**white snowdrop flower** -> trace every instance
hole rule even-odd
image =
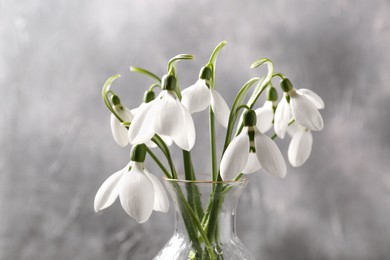
[[[274,109],[273,111],[274,102],[269,100],[267,100],[263,105],[263,106],[255,110],[257,118],[257,120],[256,127],[261,131],[259,132],[265,133],[270,129],[272,128],[274,117]]]
[[[257,118],[257,123],[256,125],[260,132],[265,133],[272,128],[273,123],[274,119],[274,113],[275,109],[277,106],[278,94],[275,88],[271,85],[270,86],[267,91],[267,96],[266,100],[263,105],[263,106],[255,110]]]
[[[282,155],[279,149],[273,140],[261,132],[256,125],[256,113],[252,110],[248,110],[244,116],[244,127],[241,133],[233,139],[227,148],[222,158],[220,170],[222,179],[225,180],[233,180],[241,173],[250,173],[256,171],[262,167],[266,171],[272,175],[282,178],[286,177],[286,166]]]
[[[274,124],[274,128],[275,132],[279,138],[283,139],[287,130],[288,124],[292,117],[290,105],[289,105],[287,100],[287,96],[284,92],[283,96],[278,105],[275,112]]]
[[[138,110],[134,117],[129,129],[128,136],[131,144],[136,144],[147,143],[156,134],[163,136],[169,136],[181,149],[189,151],[194,145],[196,136],[194,123],[190,113],[184,105],[180,101],[175,92],[176,80],[174,76],[168,75],[163,78],[163,89],[156,99],[146,104]]]
[[[324,103],[322,99],[316,94],[313,91],[305,89],[300,89],[296,90],[292,85],[289,79],[285,78],[281,82],[281,87],[283,91],[287,93],[290,99],[290,103],[291,111],[293,118],[301,125],[311,130],[318,131],[322,130],[324,125],[322,117],[318,110],[324,108]]]
[[[220,94],[214,89],[208,87],[205,79],[199,79],[195,84],[189,87],[182,91],[182,102],[185,107],[192,113],[199,112],[204,110],[208,107],[211,106],[217,120],[225,129],[228,125],[228,123],[230,112],[229,108],[226,102]]]
[[[112,205],[118,197],[123,208],[127,214],[133,218],[139,223],[143,223],[147,221],[151,215],[153,210],[164,212],[167,212],[169,208],[169,201],[166,193],[158,178],[148,172],[144,167],[143,161],[145,158],[145,149],[138,149],[139,146],[135,146],[132,151],[137,149],[143,151],[134,152],[135,156],[132,155],[132,160],[126,167],[110,176],[100,187],[95,197],[94,204],[94,208],[96,212],[100,211]]]
[[[113,137],[115,141],[119,146],[123,147],[127,146],[129,142],[127,136],[127,128],[123,125],[121,123],[114,113],[112,113],[111,116],[110,120],[111,130]],[[122,120],[125,122],[130,122],[133,118],[135,110],[131,110],[121,104],[119,97],[115,95],[114,94],[111,98],[113,106],[112,107],[114,111],[120,118]]]
[[[313,138],[312,135],[311,130],[304,127],[295,122],[289,126],[287,132],[292,138],[289,145],[288,152],[288,157],[290,164],[294,167],[298,167],[304,164],[309,157],[312,149]]]

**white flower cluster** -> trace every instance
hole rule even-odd
[[[111,175],[102,185],[96,194],[94,206],[96,212],[102,210],[113,204],[118,196],[124,210],[139,223],[147,221],[153,210],[167,212],[169,207],[169,202],[166,193],[157,177],[147,171],[144,165],[146,150],[156,147],[153,137],[158,136],[169,146],[174,143],[184,151],[190,151],[195,144],[196,134],[192,114],[210,108],[217,121],[222,127],[229,128],[232,120],[232,113],[223,98],[211,84],[213,72],[208,68],[208,77],[200,77],[195,84],[182,91],[178,90],[175,74],[170,72],[162,78],[160,93],[155,97],[153,89],[149,89],[146,93],[144,101],[139,107],[131,110],[122,105],[119,99],[111,90],[106,92],[112,94],[111,117],[111,130],[115,141],[122,147],[132,144],[134,152],[130,162],[121,170]],[[271,78],[263,90],[268,88],[267,100],[262,107],[252,110],[248,105],[243,105],[246,110],[243,114],[241,122],[236,135],[225,147],[219,168],[219,175],[222,180],[234,180],[242,173],[248,174],[257,171],[262,168],[270,174],[282,178],[286,177],[286,165],[281,152],[273,139],[265,134],[273,128],[275,132],[274,137],[284,138],[287,131],[291,136],[291,140],[288,150],[288,159],[292,166],[296,167],[302,165],[309,157],[312,145],[312,131],[320,131],[323,127],[323,120],[319,111],[324,108],[324,102],[317,94],[307,89],[295,89],[287,78],[281,76],[281,88],[284,92],[282,99],[278,101],[276,89],[272,85]]]

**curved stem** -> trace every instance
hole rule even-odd
[[[279,72],[277,72],[273,74],[272,77],[272,78],[277,77],[282,78],[280,79],[285,79],[286,78],[285,75]]]
[[[119,73],[108,78],[104,84],[102,90],[102,97],[104,102],[107,107],[111,112],[113,114],[117,117],[120,122],[124,122],[124,121],[115,111],[112,106],[108,96],[109,93],[113,93],[114,92],[110,90],[110,88],[112,84],[117,78],[121,77],[121,75]]]
[[[147,153],[152,157],[152,158],[161,169],[167,178],[172,178],[172,177],[164,166],[154,153],[147,147],[146,148]]]
[[[152,84],[149,88],[148,91],[152,91],[155,90],[153,89],[157,87],[161,88],[161,87],[160,83],[156,83]]]
[[[241,105],[237,108],[235,113],[238,114],[239,110],[243,108],[248,109],[246,110],[250,110],[252,109],[248,107],[248,106],[244,104],[242,105]]]
[[[158,76],[151,72],[145,69],[139,67],[131,66],[129,67],[131,68],[129,68],[131,72],[137,72],[145,75],[150,77],[160,83],[161,83],[161,80]]]
[[[161,138],[159,135],[155,135],[152,139],[152,140],[161,150],[166,157],[170,168],[172,173],[172,178],[174,179],[178,179],[177,174],[171,155],[169,149],[165,143]]]
[[[251,68],[256,68],[264,64],[267,64],[268,71],[266,76],[259,86],[256,89],[247,103],[251,109],[263,91],[265,89],[272,79],[274,73],[274,69],[273,64],[271,60],[267,58],[261,58],[252,63]]]
[[[247,81],[238,93],[233,104],[232,108],[230,112],[228,125],[226,133],[224,146],[222,154],[222,156],[231,140],[232,133],[234,128],[237,117],[237,113],[235,113],[235,112],[240,105],[242,105],[243,102],[249,90],[254,83],[260,79],[256,77]]]
[[[210,57],[209,62],[209,63],[214,65],[214,67],[219,53],[223,47],[227,44],[227,41],[223,41],[219,43],[213,51]]]
[[[175,74],[175,66],[178,61],[183,60],[190,60],[194,58],[194,56],[190,54],[180,54],[170,59],[168,63],[168,72],[170,75],[172,71],[173,75]]]

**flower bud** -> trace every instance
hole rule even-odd
[[[131,150],[130,157],[131,161],[138,162],[143,162],[145,161],[146,153],[146,145],[144,144],[138,144],[140,145],[135,145]]]
[[[167,74],[162,77],[162,89],[165,90],[169,90],[174,91],[176,88],[177,81],[175,76],[173,75],[167,75]]]
[[[244,122],[244,126],[252,126],[256,125],[257,120],[256,113],[254,110],[247,110],[244,114],[243,119]]]
[[[152,91],[146,91],[144,95],[144,103],[148,103],[155,99],[155,93]]]
[[[289,92],[292,88],[293,90],[293,86],[291,82],[288,78],[285,78],[280,81],[280,85],[281,89],[285,92]]]
[[[270,101],[277,101],[278,99],[278,94],[275,88],[271,86],[268,90],[267,93],[267,100]]]
[[[211,79],[213,74],[211,69],[209,67],[205,66],[201,69],[199,76],[200,79],[209,80]]]

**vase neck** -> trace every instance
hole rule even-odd
[[[191,240],[195,235],[190,232],[197,233],[196,226],[193,231],[194,223],[193,215],[195,215],[197,220],[203,228],[205,233],[212,244],[219,243],[229,243],[235,240],[236,236],[235,219],[237,205],[242,192],[247,182],[227,183],[183,183],[177,182],[175,183],[168,183],[167,186],[174,201],[176,213],[176,220],[175,235]]]

